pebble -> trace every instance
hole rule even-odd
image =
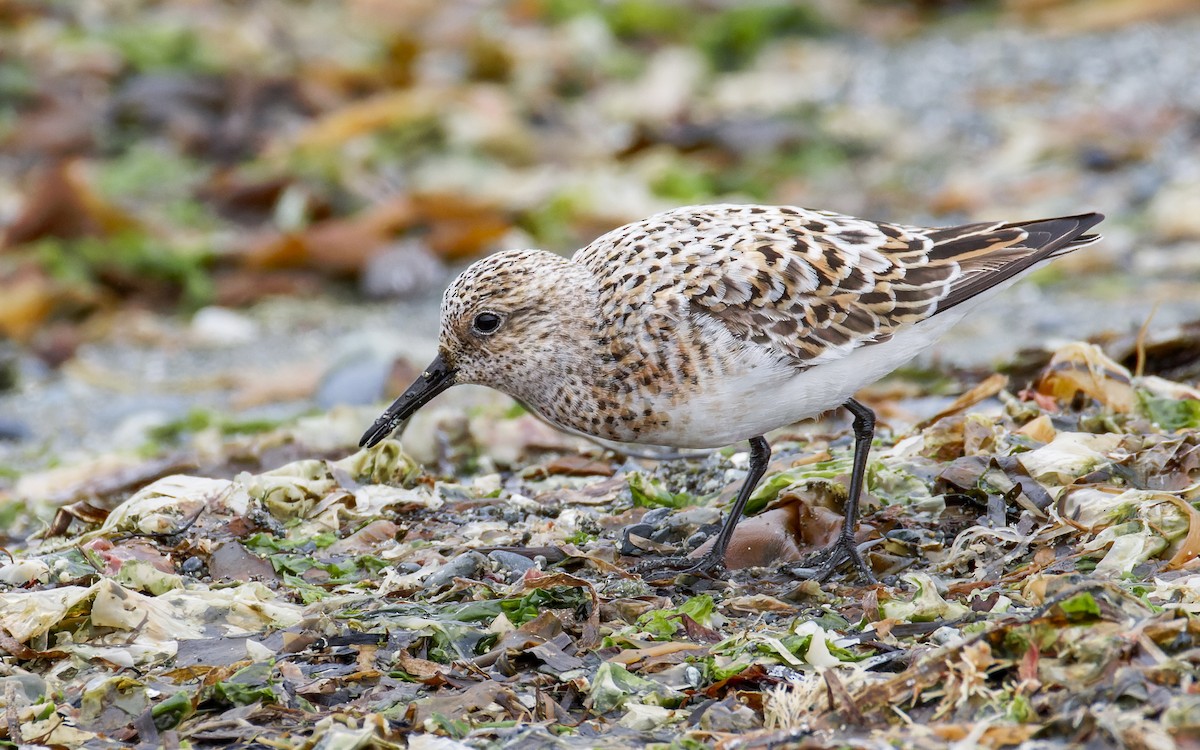
[[[424,582],[424,586],[427,591],[432,591],[450,583],[455,577],[468,578],[475,578],[488,564],[488,558],[479,552],[472,550],[455,557],[427,577]]]
[[[26,672],[20,672],[13,675],[7,676],[0,680],[0,695],[6,694],[8,683],[15,683],[16,688],[25,698],[29,703],[36,703],[44,700],[48,693],[48,687],[44,679],[34,674]]]
[[[960,643],[964,637],[962,631],[951,627],[946,626],[937,629],[928,636],[928,640],[932,643],[941,646],[947,646],[953,644]]]
[[[4,417],[0,417],[0,441],[20,442],[28,439],[32,436],[32,432],[28,425],[19,420]]]
[[[314,399],[323,410],[340,404],[357,405],[373,404],[383,398],[392,365],[392,360],[376,353],[363,349],[351,353],[335,362],[325,373],[318,386]]]
[[[192,343],[203,346],[232,346],[250,344],[259,338],[261,334],[260,326],[253,320],[244,314],[226,308],[211,306],[198,310],[192,318],[189,333]]]
[[[647,511],[641,518],[640,523],[655,526],[669,517],[673,509],[666,507],[659,507]]]
[[[698,724],[701,729],[709,732],[732,733],[742,733],[761,728],[762,720],[757,713],[744,704],[739,703],[734,699],[727,699],[709,707],[699,718]]]
[[[518,578],[536,566],[533,560],[520,554],[503,550],[494,550],[487,555],[502,570],[508,573],[513,579]]]
[[[644,549],[631,540],[630,536],[638,536],[649,540],[655,532],[655,526],[642,522],[623,527],[620,545],[621,555],[635,555],[644,553]]]
[[[670,516],[667,520],[667,525],[674,529],[700,527],[720,523],[722,516],[721,508],[706,506],[697,506],[684,509]]]

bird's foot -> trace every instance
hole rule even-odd
[[[631,571],[648,580],[660,580],[682,574],[690,574],[713,578],[717,577],[725,572],[723,557],[709,553],[698,557],[679,556],[654,558],[646,560],[634,566]]]
[[[863,578],[870,583],[877,583],[877,579],[861,554],[853,537],[843,533],[835,543],[824,549],[820,554],[827,557],[814,579],[820,582],[824,582],[845,562],[851,562]]]

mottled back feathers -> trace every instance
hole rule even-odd
[[[573,259],[588,268],[599,281],[604,316],[620,317],[619,305],[627,305],[630,299],[676,301],[676,313],[718,320],[737,339],[757,344],[803,368],[841,357],[861,346],[888,340],[898,328],[929,318],[1062,253],[1091,243],[1097,236],[1082,234],[1103,218],[1097,214],[1019,223],[976,224],[937,229],[873,222],[831,212],[785,207],[745,205],[714,205],[671,210],[612,231],[578,252]]]

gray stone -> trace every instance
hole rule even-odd
[[[468,578],[475,578],[488,563],[487,557],[477,551],[472,550],[464,553],[450,560],[438,570],[429,575],[424,581],[424,585],[427,590],[435,590],[450,583],[455,577]]]
[[[620,548],[621,554],[628,555],[640,554],[644,550],[630,539],[631,535],[649,539],[655,530],[653,525],[645,523],[638,523],[625,527],[622,531],[621,543]]]
[[[500,569],[517,576],[522,576],[529,570],[535,567],[535,562],[529,558],[517,553],[501,550],[494,550],[488,554],[488,557],[495,562]]]

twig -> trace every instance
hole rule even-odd
[[[1136,364],[1134,374],[1137,378],[1143,377],[1146,358],[1145,344],[1145,340],[1148,334],[1150,325],[1156,314],[1159,308],[1160,302],[1156,301],[1147,317],[1140,327],[1135,340]]]
[[[830,693],[830,707],[834,709],[833,695],[836,695],[843,708],[845,717],[848,724],[860,726],[864,723],[864,718],[854,699],[847,690],[834,670],[826,669],[823,673],[824,680]]]

